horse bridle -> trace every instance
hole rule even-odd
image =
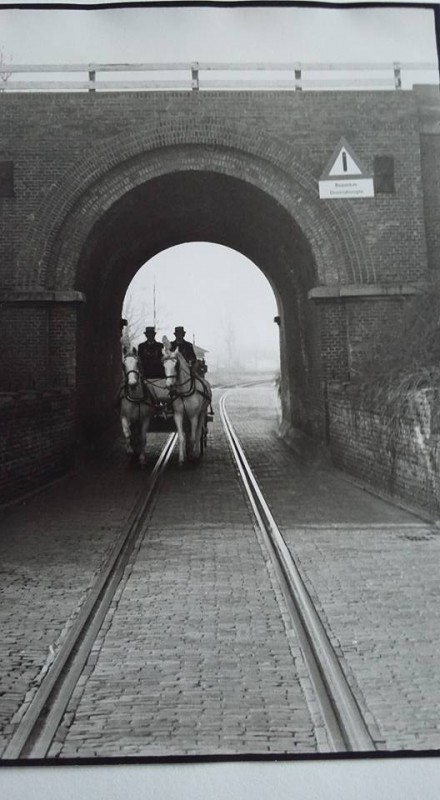
[[[174,384],[167,388],[171,399],[173,400],[177,397],[184,398],[191,396],[196,390],[196,384],[195,377],[192,375],[187,379],[179,384],[179,387],[183,387],[189,383],[189,389],[186,391],[178,391],[176,384],[180,369],[180,364],[176,355],[172,353],[169,353],[161,357],[163,365],[168,360],[173,360],[176,364],[176,373],[172,376],[166,376],[169,377],[174,378]],[[142,372],[138,369],[134,369],[126,370],[125,359],[131,356],[128,355],[123,359],[123,363],[126,383],[129,374],[134,373],[137,377],[137,382],[144,388],[142,379]],[[141,402],[140,400],[131,398],[128,393],[127,398],[133,402]],[[156,405],[156,403],[150,404],[147,398],[143,400],[149,405]],[[199,392],[201,394],[205,393]]]
[[[124,357],[123,362],[124,372],[126,380],[130,374],[133,373],[138,376],[137,377],[139,382],[140,374],[141,374],[139,370],[140,369],[133,369],[127,370],[126,367],[125,360],[128,358],[134,358],[133,356],[129,355],[128,355]]]
[[[159,408],[160,406],[154,391],[155,385],[155,381],[149,379],[145,379],[140,369],[127,369],[125,362],[127,358],[132,357],[131,354],[127,354],[123,359],[123,364],[125,379],[125,395],[127,400],[138,405],[144,404],[153,408]],[[130,396],[128,377],[131,373],[135,374],[137,377],[137,383],[142,389],[142,398]],[[169,389],[170,397],[173,391]],[[138,364],[139,364],[138,358],[136,359]],[[151,396],[147,397],[149,393]],[[147,396],[145,393],[147,390]]]
[[[179,388],[185,386],[185,384],[190,383],[189,391],[184,392],[178,391],[176,385],[180,370],[180,365],[179,360],[174,353],[168,353],[162,357],[162,361],[163,365],[167,360],[173,360],[176,364],[176,373],[172,376],[167,376],[167,378],[174,378],[174,385],[167,388],[171,396],[183,398],[191,396],[195,390],[195,377],[192,375],[187,379],[179,384]]]

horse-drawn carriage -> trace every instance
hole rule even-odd
[[[179,465],[186,460],[197,460],[202,455],[207,443],[208,423],[213,420],[211,387],[204,376],[207,370],[204,362],[191,368],[177,348],[173,351],[170,350],[168,341],[164,336],[164,344],[162,362],[165,374],[165,378],[143,378],[141,372],[136,350],[126,351],[123,358],[124,386],[121,397],[121,423],[126,442],[127,452],[139,455],[140,464],[145,464],[147,441],[147,433],[172,432],[177,430],[179,449]]]

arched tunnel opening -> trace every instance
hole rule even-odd
[[[260,270],[243,255],[222,245],[201,242],[174,246],[156,255],[136,273],[127,290],[121,314],[126,321],[122,343],[126,346],[138,346],[145,338],[145,326],[155,326],[157,339],[160,343],[164,335],[173,340],[175,326],[183,324],[187,339],[204,353],[211,378],[217,382],[246,379],[253,375],[276,377],[279,373],[279,328],[274,322],[278,317],[277,301],[269,282]]]
[[[321,398],[318,332],[314,309],[306,294],[316,283],[316,269],[310,245],[300,227],[286,210],[267,193],[240,178],[204,171],[190,170],[169,173],[130,189],[103,213],[92,229],[82,249],[77,271],[75,288],[85,294],[86,302],[80,313],[77,348],[78,419],[81,430],[90,436],[103,430],[114,417],[114,400],[121,375],[121,356],[119,324],[124,298],[131,281],[141,267],[159,253],[175,246],[193,242],[203,242],[222,245],[243,255],[259,268],[271,285],[275,298],[279,321],[282,420],[306,433],[319,437],[323,426],[323,412]]]

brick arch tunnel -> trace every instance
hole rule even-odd
[[[237,251],[249,258],[265,275],[273,289],[281,319],[280,330],[281,389],[283,421],[319,438],[323,431],[323,410],[321,394],[318,333],[314,307],[307,299],[307,293],[317,282],[313,253],[306,236],[290,214],[268,193],[240,178],[206,170],[180,170],[155,177],[129,190],[102,214],[91,229],[81,250],[74,288],[86,294],[87,302],[81,310],[78,328],[77,377],[79,423],[87,433],[101,430],[113,417],[112,405],[120,375],[119,321],[124,296],[133,277],[144,263],[163,250],[184,243],[199,241],[221,244]]]

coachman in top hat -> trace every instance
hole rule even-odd
[[[162,357],[163,345],[155,341],[156,329],[152,326],[146,326],[145,331],[146,341],[141,343],[138,348],[138,354],[142,372],[144,378],[156,378],[165,377],[165,374],[162,362]]]
[[[170,348],[173,352],[178,347],[180,352],[188,363],[192,366],[194,365],[197,359],[193,345],[184,338],[186,333],[183,326],[176,326],[174,331],[175,339],[170,343]]]

